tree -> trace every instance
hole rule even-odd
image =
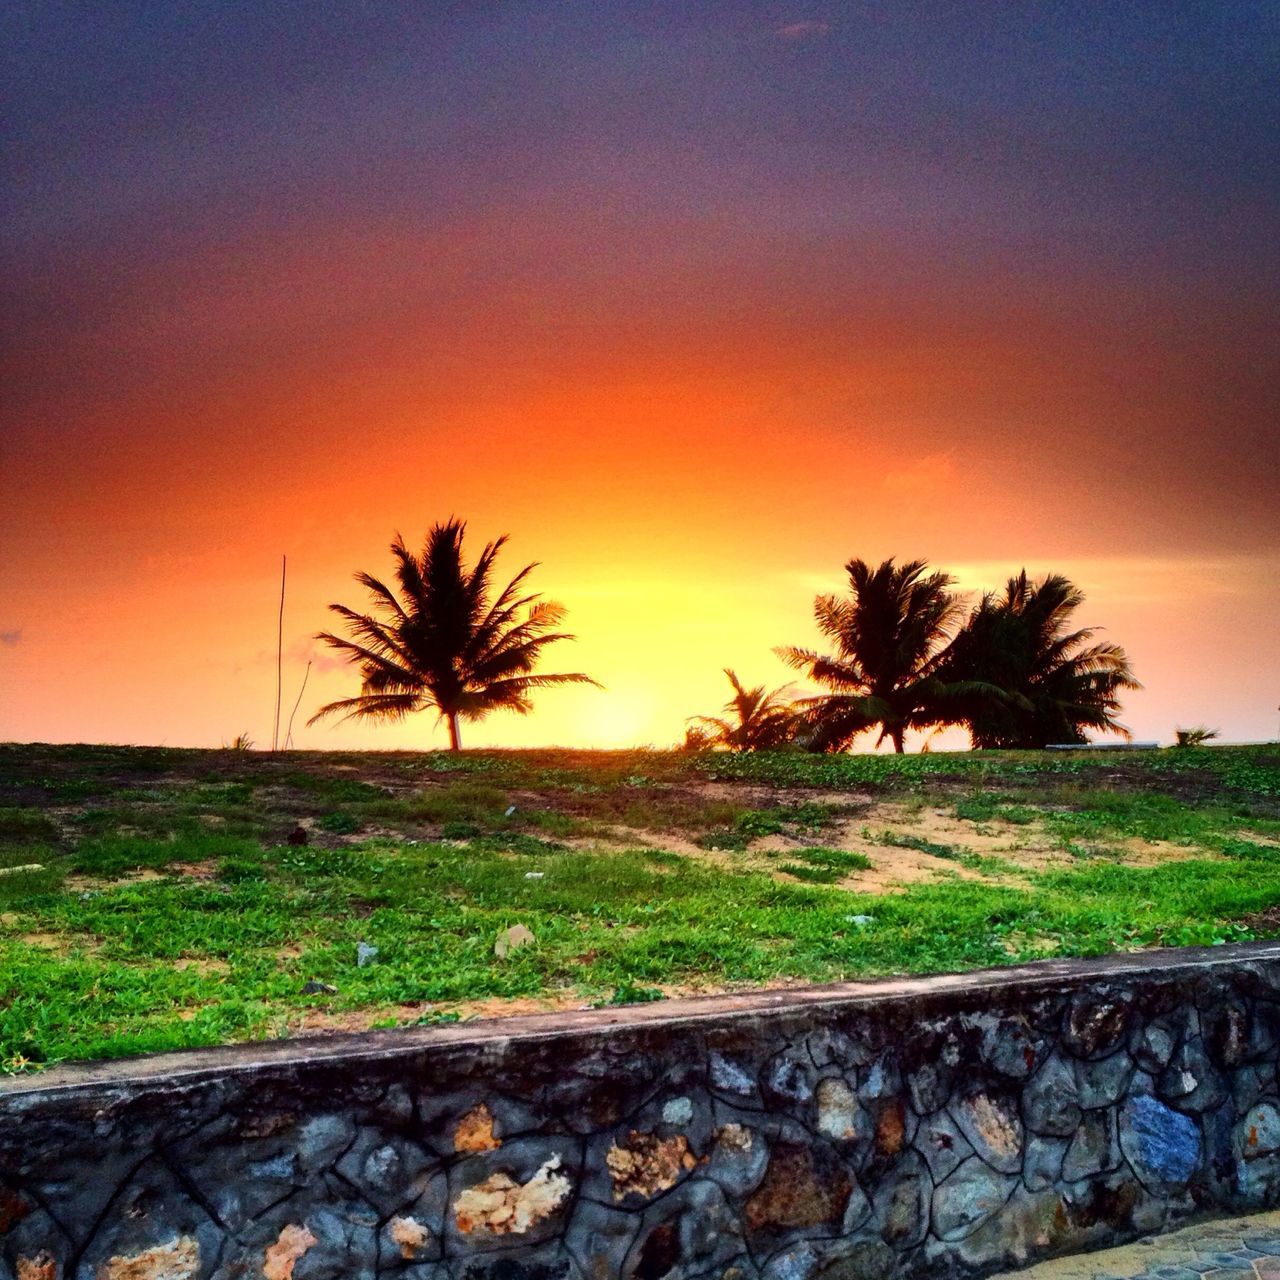
[[[1124,650],[1115,644],[1094,642],[1094,628],[1070,630],[1072,615],[1085,599],[1082,592],[1063,575],[1052,574],[1035,583],[1023,572],[1009,579],[1002,594],[986,594],[972,612],[942,662],[940,673],[945,680],[993,685],[1005,692],[1003,699],[972,698],[964,717],[975,748],[1034,748],[1050,743],[1084,743],[1087,730],[1131,736],[1115,718],[1120,709],[1119,694],[1139,687]]]
[[[1182,748],[1188,748],[1201,746],[1208,742],[1218,739],[1220,733],[1218,729],[1205,726],[1199,726],[1194,728],[1186,729],[1179,727],[1175,728],[1175,746]]]
[[[797,724],[791,689],[785,687],[766,692],[764,685],[749,689],[744,687],[732,669],[724,668],[733,689],[733,695],[723,707],[724,717],[704,716],[691,717],[685,743],[685,750],[696,750],[722,746],[734,751],[764,750],[783,746],[794,738]]]
[[[874,568],[860,558],[848,562],[849,596],[817,596],[813,612],[820,632],[835,644],[835,654],[826,656],[810,649],[791,647],[778,650],[785,661],[831,692],[798,703],[810,725],[805,744],[816,750],[845,750],[860,731],[880,724],[880,741],[889,736],[896,752],[903,752],[906,730],[956,722],[960,697],[976,691],[941,680],[937,671],[962,608],[950,591],[953,579],[943,572],[930,572],[922,560],[898,565],[891,558]]]
[[[494,711],[530,712],[532,691],[554,685],[595,682],[582,673],[539,675],[533,671],[547,645],[575,638],[556,629],[566,613],[562,607],[524,589],[535,564],[526,565],[494,598],[492,579],[495,559],[506,541],[505,535],[486,545],[470,570],[463,562],[464,523],[455,518],[431,527],[421,555],[415,556],[397,533],[391,547],[399,593],[367,572],[354,575],[371,595],[371,613],[361,613],[336,602],[328,607],[345,620],[349,638],[322,631],[315,637],[343,653],[361,669],[361,693],[323,706],[308,723],[339,712],[347,718],[398,720],[413,713],[433,708],[448,725],[451,750],[460,750],[460,720],[477,721]]]

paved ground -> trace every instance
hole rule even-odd
[[[1153,1237],[1125,1247],[1059,1259],[995,1278],[998,1280],[1079,1280],[1280,1280],[1280,1211],[1244,1217],[1206,1221],[1166,1235]]]

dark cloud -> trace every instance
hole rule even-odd
[[[0,645],[11,647],[17,645],[22,640],[23,632],[21,628],[8,630],[0,631]]]

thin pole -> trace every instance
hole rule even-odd
[[[278,623],[277,672],[275,706],[272,741],[272,753],[278,751],[278,735],[280,720],[282,689],[282,653],[283,623],[285,596],[285,579],[287,563],[286,557],[282,554],[282,569]]]
[[[292,738],[292,725],[303,696],[309,678],[312,662],[308,661],[303,680],[298,696],[290,715],[287,728],[284,749],[288,751]]]

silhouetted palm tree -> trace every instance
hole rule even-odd
[[[835,655],[823,655],[809,649],[790,647],[778,650],[786,662],[832,692],[799,702],[811,726],[804,743],[814,750],[845,750],[859,732],[877,724],[881,726],[880,742],[888,735],[898,753],[903,751],[906,730],[955,722],[959,697],[975,691],[949,684],[938,677],[938,667],[962,608],[949,591],[954,579],[942,572],[929,573],[923,560],[897,565],[890,558],[874,569],[860,558],[848,562],[849,597],[818,596],[813,610],[819,630],[835,644]]]
[[[361,694],[321,707],[309,724],[333,713],[345,713],[343,718],[400,719],[414,712],[433,709],[448,723],[451,750],[460,750],[459,720],[476,721],[499,709],[525,714],[532,709],[530,694],[537,688],[570,683],[596,683],[583,673],[538,675],[533,670],[547,645],[574,637],[555,630],[565,614],[561,605],[542,600],[537,593],[521,593],[534,564],[527,565],[493,598],[491,579],[495,558],[506,541],[505,535],[486,545],[471,569],[463,563],[464,522],[453,519],[430,528],[422,555],[414,556],[398,534],[391,545],[399,593],[364,571],[354,576],[370,593],[373,611],[365,615],[335,602],[328,607],[345,619],[351,639],[324,632],[316,637],[347,655],[361,669]]]
[[[1006,692],[1003,699],[976,699],[963,717],[976,748],[1030,748],[1052,743],[1084,743],[1087,730],[1131,736],[1115,719],[1121,691],[1139,689],[1124,649],[1111,643],[1093,643],[1094,629],[1069,630],[1071,616],[1084,600],[1083,593],[1064,576],[1053,574],[1033,583],[1024,571],[1009,580],[1002,594],[989,594],[975,607],[947,653],[940,674],[947,680],[993,684]]]
[[[765,687],[745,688],[732,669],[724,668],[735,693],[724,706],[724,717],[698,716],[689,718],[691,727],[686,736],[685,749],[692,750],[723,746],[735,751],[765,750],[782,746],[794,738],[797,726],[797,718],[792,702],[792,691],[787,687],[766,691]]]

